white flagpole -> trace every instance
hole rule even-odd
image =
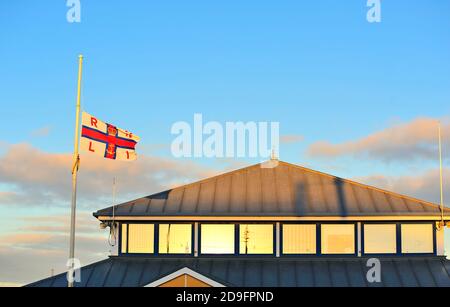
[[[72,188],[71,211],[70,238],[69,257],[70,264],[69,273],[72,278],[69,278],[68,283],[68,287],[73,287],[74,265],[75,234],[76,212],[76,201],[77,179],[77,174],[80,160],[78,151],[79,149],[79,132],[80,110],[81,81],[83,56],[80,53],[79,57],[78,78],[76,109],[75,139],[74,140],[73,164],[72,171]]]
[[[438,130],[439,138],[439,149],[440,169],[440,196],[441,216],[441,222],[443,225],[444,221],[444,207],[443,188],[443,175],[442,156],[442,151],[441,132],[441,123],[439,122]]]

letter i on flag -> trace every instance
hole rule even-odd
[[[113,125],[106,123],[83,111],[82,116],[81,149],[85,151],[100,155],[106,158],[116,160],[131,161],[137,158],[135,150],[135,147],[140,138],[128,131],[120,129]]]

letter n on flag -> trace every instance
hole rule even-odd
[[[109,159],[129,161],[137,159],[135,147],[140,138],[130,132],[116,127],[110,124],[106,123],[83,111],[82,116],[82,122],[81,141],[80,146],[82,150],[102,156]]]

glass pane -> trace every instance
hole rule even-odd
[[[234,254],[235,246],[235,224],[201,224],[201,253],[206,254]]]
[[[127,224],[122,224],[121,243],[121,253],[125,253],[127,252],[126,247],[127,249]]]
[[[401,237],[402,247],[402,253],[433,253],[433,224],[401,224],[401,231],[402,239]]]
[[[396,253],[397,250],[396,245],[396,224],[364,224],[364,252],[368,254],[370,253],[374,254],[379,253],[379,254],[388,253]]]
[[[128,253],[154,253],[154,224],[129,224],[128,249]]]
[[[316,254],[316,225],[310,224],[299,225],[293,224],[284,224],[282,233],[283,235],[283,254]]]
[[[322,243],[321,246],[323,254],[355,254],[355,229],[353,224],[323,224],[321,230],[321,239]]]
[[[192,224],[159,224],[159,253],[162,254],[168,253],[171,254],[187,254],[191,253],[192,229]]]
[[[273,224],[239,224],[240,230],[240,254],[273,254]]]

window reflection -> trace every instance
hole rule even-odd
[[[364,224],[364,252],[368,254],[375,254],[392,253],[396,253],[397,250],[396,245],[396,224]]]
[[[201,224],[201,247],[200,251],[204,254],[234,254],[235,248],[235,224]]]
[[[121,239],[121,251],[122,253],[126,253],[127,251],[127,224],[122,224]]]
[[[240,254],[273,254],[273,224],[239,224],[240,236]]]
[[[192,229],[192,224],[159,224],[159,254],[187,254],[191,253]]]
[[[321,247],[323,254],[355,254],[355,228],[354,224],[322,224],[321,231],[321,238],[322,242]]]
[[[316,254],[316,224],[283,224],[283,232],[282,230],[283,238],[283,254]]]
[[[401,235],[402,253],[433,253],[433,224],[401,224]]]
[[[154,253],[154,224],[129,224],[128,233],[128,253]]]

